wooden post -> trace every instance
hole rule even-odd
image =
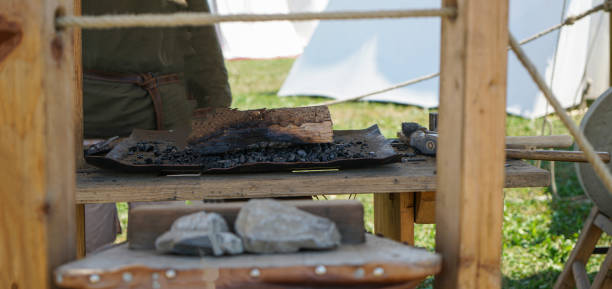
[[[74,215],[75,183],[74,134],[72,113],[74,100],[73,77],[73,36],[71,30],[56,31],[54,20],[56,15],[72,12],[72,0],[1,0],[0,6],[0,161],[2,168],[0,175],[0,257],[0,288],[51,288],[53,281],[51,273],[56,266],[74,259],[76,250],[74,239],[69,237],[75,234]]]
[[[80,29],[74,29],[73,32],[74,76],[75,80],[74,82],[75,86],[73,111],[74,115],[74,132],[76,169],[85,168],[85,163],[83,151],[83,84],[82,80],[83,75],[82,66],[82,35]],[[85,204],[76,204],[76,213],[75,217],[76,229],[76,239],[77,257],[80,258],[84,257],[86,252],[85,239]],[[82,15],[82,9],[81,0],[73,0],[73,15]]]
[[[374,194],[374,229],[376,234],[380,234],[388,238],[414,245],[414,197],[415,193],[410,192],[406,193],[382,193]]]
[[[439,116],[439,145],[437,157],[436,230],[436,250],[443,255],[443,272],[435,278],[435,288],[501,288],[500,265],[502,242],[504,163],[505,108],[508,32],[508,0],[443,0],[443,6],[454,6],[458,8],[458,16],[454,18],[442,18],[440,99]]]

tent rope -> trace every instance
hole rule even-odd
[[[368,19],[391,18],[424,17],[455,17],[458,9],[451,7],[436,9],[389,10],[367,11],[310,12],[285,14],[243,14],[221,15],[217,14],[193,12],[166,14],[133,14],[111,15],[87,16],[61,16],[56,18],[56,25],[59,28],[76,27],[83,29],[104,29],[138,27],[166,27],[199,26],[212,25],[216,23],[229,22],[248,22],[281,21],[285,20],[294,21],[330,20]]]
[[[526,44],[553,32],[562,28],[562,27],[572,25],[576,22],[592,14],[603,10],[608,11],[612,11],[612,0],[607,0],[602,4],[598,5],[577,15],[569,16],[559,24],[553,26],[520,41],[519,44],[522,45]],[[427,80],[434,78],[440,75],[440,72],[423,76],[400,83],[396,85],[378,90],[354,97],[321,103],[316,105],[333,105],[346,102],[360,100],[367,97],[383,93],[408,86]],[[511,49],[509,45],[508,50]]]
[[[544,79],[539,73],[533,63],[528,57],[514,37],[510,33],[509,38],[511,49],[528,72],[533,80],[546,98],[570,133],[581,150],[584,151],[586,157],[610,194],[612,194],[612,175],[603,162],[598,156],[590,142],[588,141],[583,133],[574,122],[554,95],[551,89],[547,85]]]

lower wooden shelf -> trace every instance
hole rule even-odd
[[[122,288],[279,288],[414,288],[427,276],[437,274],[441,268],[441,257],[424,249],[419,249],[393,241],[367,234],[365,243],[354,245],[342,245],[333,251],[307,251],[289,254],[258,255],[250,254],[221,257],[193,257],[162,255],[146,250],[129,250],[126,244],[100,252],[81,260],[69,263],[55,270],[55,281],[61,288],[95,288],[99,289]]]
[[[403,192],[427,192],[436,191],[436,171],[435,158],[426,158],[425,161],[400,163],[358,169],[318,172],[295,172],[185,176],[163,176],[132,174],[124,174],[98,169],[83,170],[77,173],[77,186],[76,203],[87,203],[184,200],[302,196],[322,194],[398,193]],[[550,175],[548,171],[540,169],[520,160],[507,160],[505,187],[539,187],[548,186],[550,182]]]

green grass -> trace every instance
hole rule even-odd
[[[580,198],[583,194],[575,174],[573,164],[556,163],[557,186],[561,198],[553,198],[549,188],[505,189],[502,268],[504,288],[549,288],[553,285],[578,237],[582,224],[592,205],[585,197],[574,202],[568,197]],[[277,60],[245,61],[232,61],[227,63],[234,100],[232,106],[241,109],[289,107],[322,102],[328,99],[308,97],[277,97],[276,95],[293,62],[290,58]],[[330,107],[335,129],[354,129],[365,128],[377,123],[386,137],[394,137],[402,121],[413,121],[427,124],[428,110],[410,106],[381,103],[358,102],[341,104]],[[506,134],[511,135],[539,135],[543,119],[528,120],[508,115]],[[415,232],[416,245],[434,250],[435,225],[416,225]],[[366,229],[373,232],[373,207],[371,194],[356,196],[364,204]],[[553,134],[562,134],[567,132],[557,117],[549,117]],[[603,258],[602,256],[592,258],[587,267],[592,278]],[[125,228],[127,210],[125,204],[119,204],[120,219]],[[574,110],[573,115],[575,120],[579,121],[583,114]],[[611,244],[612,239],[608,237],[600,241],[601,245]],[[430,278],[420,287],[429,289],[432,283]],[[544,161],[542,166],[546,168],[551,165]],[[348,198],[344,195],[329,198]]]

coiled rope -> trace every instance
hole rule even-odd
[[[78,27],[82,29],[104,29],[123,28],[146,27],[170,27],[199,26],[212,25],[216,23],[231,22],[251,22],[280,21],[284,20],[293,21],[330,20],[369,19],[392,18],[425,17],[454,17],[457,13],[456,8],[450,7],[436,9],[389,10],[367,11],[310,12],[285,14],[241,14],[223,15],[193,12],[166,14],[133,14],[111,15],[87,16],[61,16],[56,19],[56,26],[60,28],[74,27]]]

